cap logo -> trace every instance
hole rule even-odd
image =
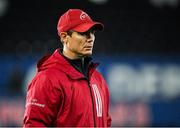
[[[80,15],[80,19],[83,20],[87,17],[89,16],[84,12],[83,11]]]

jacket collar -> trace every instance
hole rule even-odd
[[[53,54],[49,56],[49,55],[44,57],[41,59],[40,60],[37,65],[38,71],[46,70],[46,69],[50,68],[54,68],[60,70],[65,73],[72,79],[80,79],[85,78],[83,74],[78,71],[63,57],[59,52],[60,49],[56,49],[54,53]],[[94,71],[99,64],[97,63],[91,63],[89,69],[90,71],[89,72],[90,77]]]

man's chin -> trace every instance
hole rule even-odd
[[[92,52],[87,52],[89,53],[84,53],[83,56],[91,56],[92,54]]]

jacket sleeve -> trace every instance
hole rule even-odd
[[[107,103],[108,101],[107,106],[107,112],[108,110],[107,117],[107,126],[110,127],[111,125],[111,121],[112,123],[111,117],[109,113],[109,109],[110,101],[110,96],[108,88],[106,83],[105,81],[106,87],[107,92],[106,90],[107,94]]]
[[[112,120],[110,115],[109,112],[110,98],[109,90],[106,82],[103,76],[101,74],[102,85],[105,85],[102,87],[104,87],[106,94],[106,98],[107,104],[106,109],[107,107],[107,126],[110,127],[111,125]]]
[[[109,91],[107,90],[108,91],[107,94],[108,92],[107,96],[108,100],[108,104],[107,109],[108,107],[107,120],[107,126],[110,127],[111,125],[112,120],[110,115],[109,112],[109,107],[110,97],[109,99],[110,95],[109,97]]]
[[[53,126],[54,121],[55,122],[59,109],[60,105],[61,107],[62,98],[61,91],[54,87],[53,88],[53,83],[43,74],[36,76],[32,82],[30,84],[27,92],[26,101],[26,106],[24,116],[24,127],[36,127]]]

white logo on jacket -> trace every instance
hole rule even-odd
[[[27,101],[26,107],[30,105],[38,106],[39,107],[43,107],[41,108],[45,107],[45,104],[38,103],[38,100],[36,99],[31,99],[28,103]]]
[[[98,88],[96,84],[92,84],[93,91],[94,93],[95,101],[96,105],[97,117],[102,117],[102,101],[100,93]]]

